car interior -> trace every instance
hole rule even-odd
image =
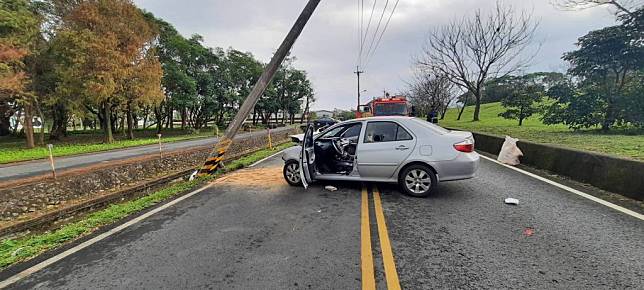
[[[356,158],[356,153],[358,141],[362,127],[362,123],[351,123],[336,127],[326,132],[315,140],[314,147],[316,158],[316,170],[321,174],[340,174],[347,175],[351,174],[354,170]]]

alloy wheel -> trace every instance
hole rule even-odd
[[[429,190],[432,184],[431,178],[427,172],[423,170],[419,169],[415,169],[410,171],[405,178],[405,185],[407,189],[416,194],[421,194]]]
[[[299,165],[295,163],[292,163],[287,166],[286,171],[286,177],[290,182],[295,184],[300,182],[300,180]]]

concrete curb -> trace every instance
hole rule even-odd
[[[531,166],[549,171],[559,175],[565,176],[577,181],[590,184],[599,188],[626,196],[640,201],[644,200],[644,162],[611,156],[603,154],[584,151],[551,145],[541,144],[525,141],[518,141],[518,147],[523,151],[524,155],[521,159],[522,164]],[[476,149],[498,155],[505,138],[482,133],[473,132],[476,144]]]

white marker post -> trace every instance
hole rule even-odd
[[[159,152],[160,158],[163,158],[162,151],[162,145],[161,140],[162,134],[157,134],[159,147]]]
[[[49,153],[50,165],[51,165],[52,173],[53,178],[56,179],[56,175],[54,159],[53,158],[53,153],[52,148],[53,150],[53,144],[47,144],[48,149]]]

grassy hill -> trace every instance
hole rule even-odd
[[[440,120],[440,125],[445,127],[492,134],[499,136],[507,135],[524,140],[539,143],[567,146],[578,149],[599,152],[632,159],[644,161],[644,132],[632,129],[628,130],[620,129],[605,133],[596,128],[574,132],[563,125],[545,125],[541,123],[540,116],[535,115],[523,121],[523,126],[518,126],[518,120],[508,120],[498,116],[504,109],[500,103],[490,103],[481,105],[480,122],[472,122],[474,106],[466,107],[460,122],[456,120],[458,113],[458,108],[450,109],[446,115],[444,120]]]

